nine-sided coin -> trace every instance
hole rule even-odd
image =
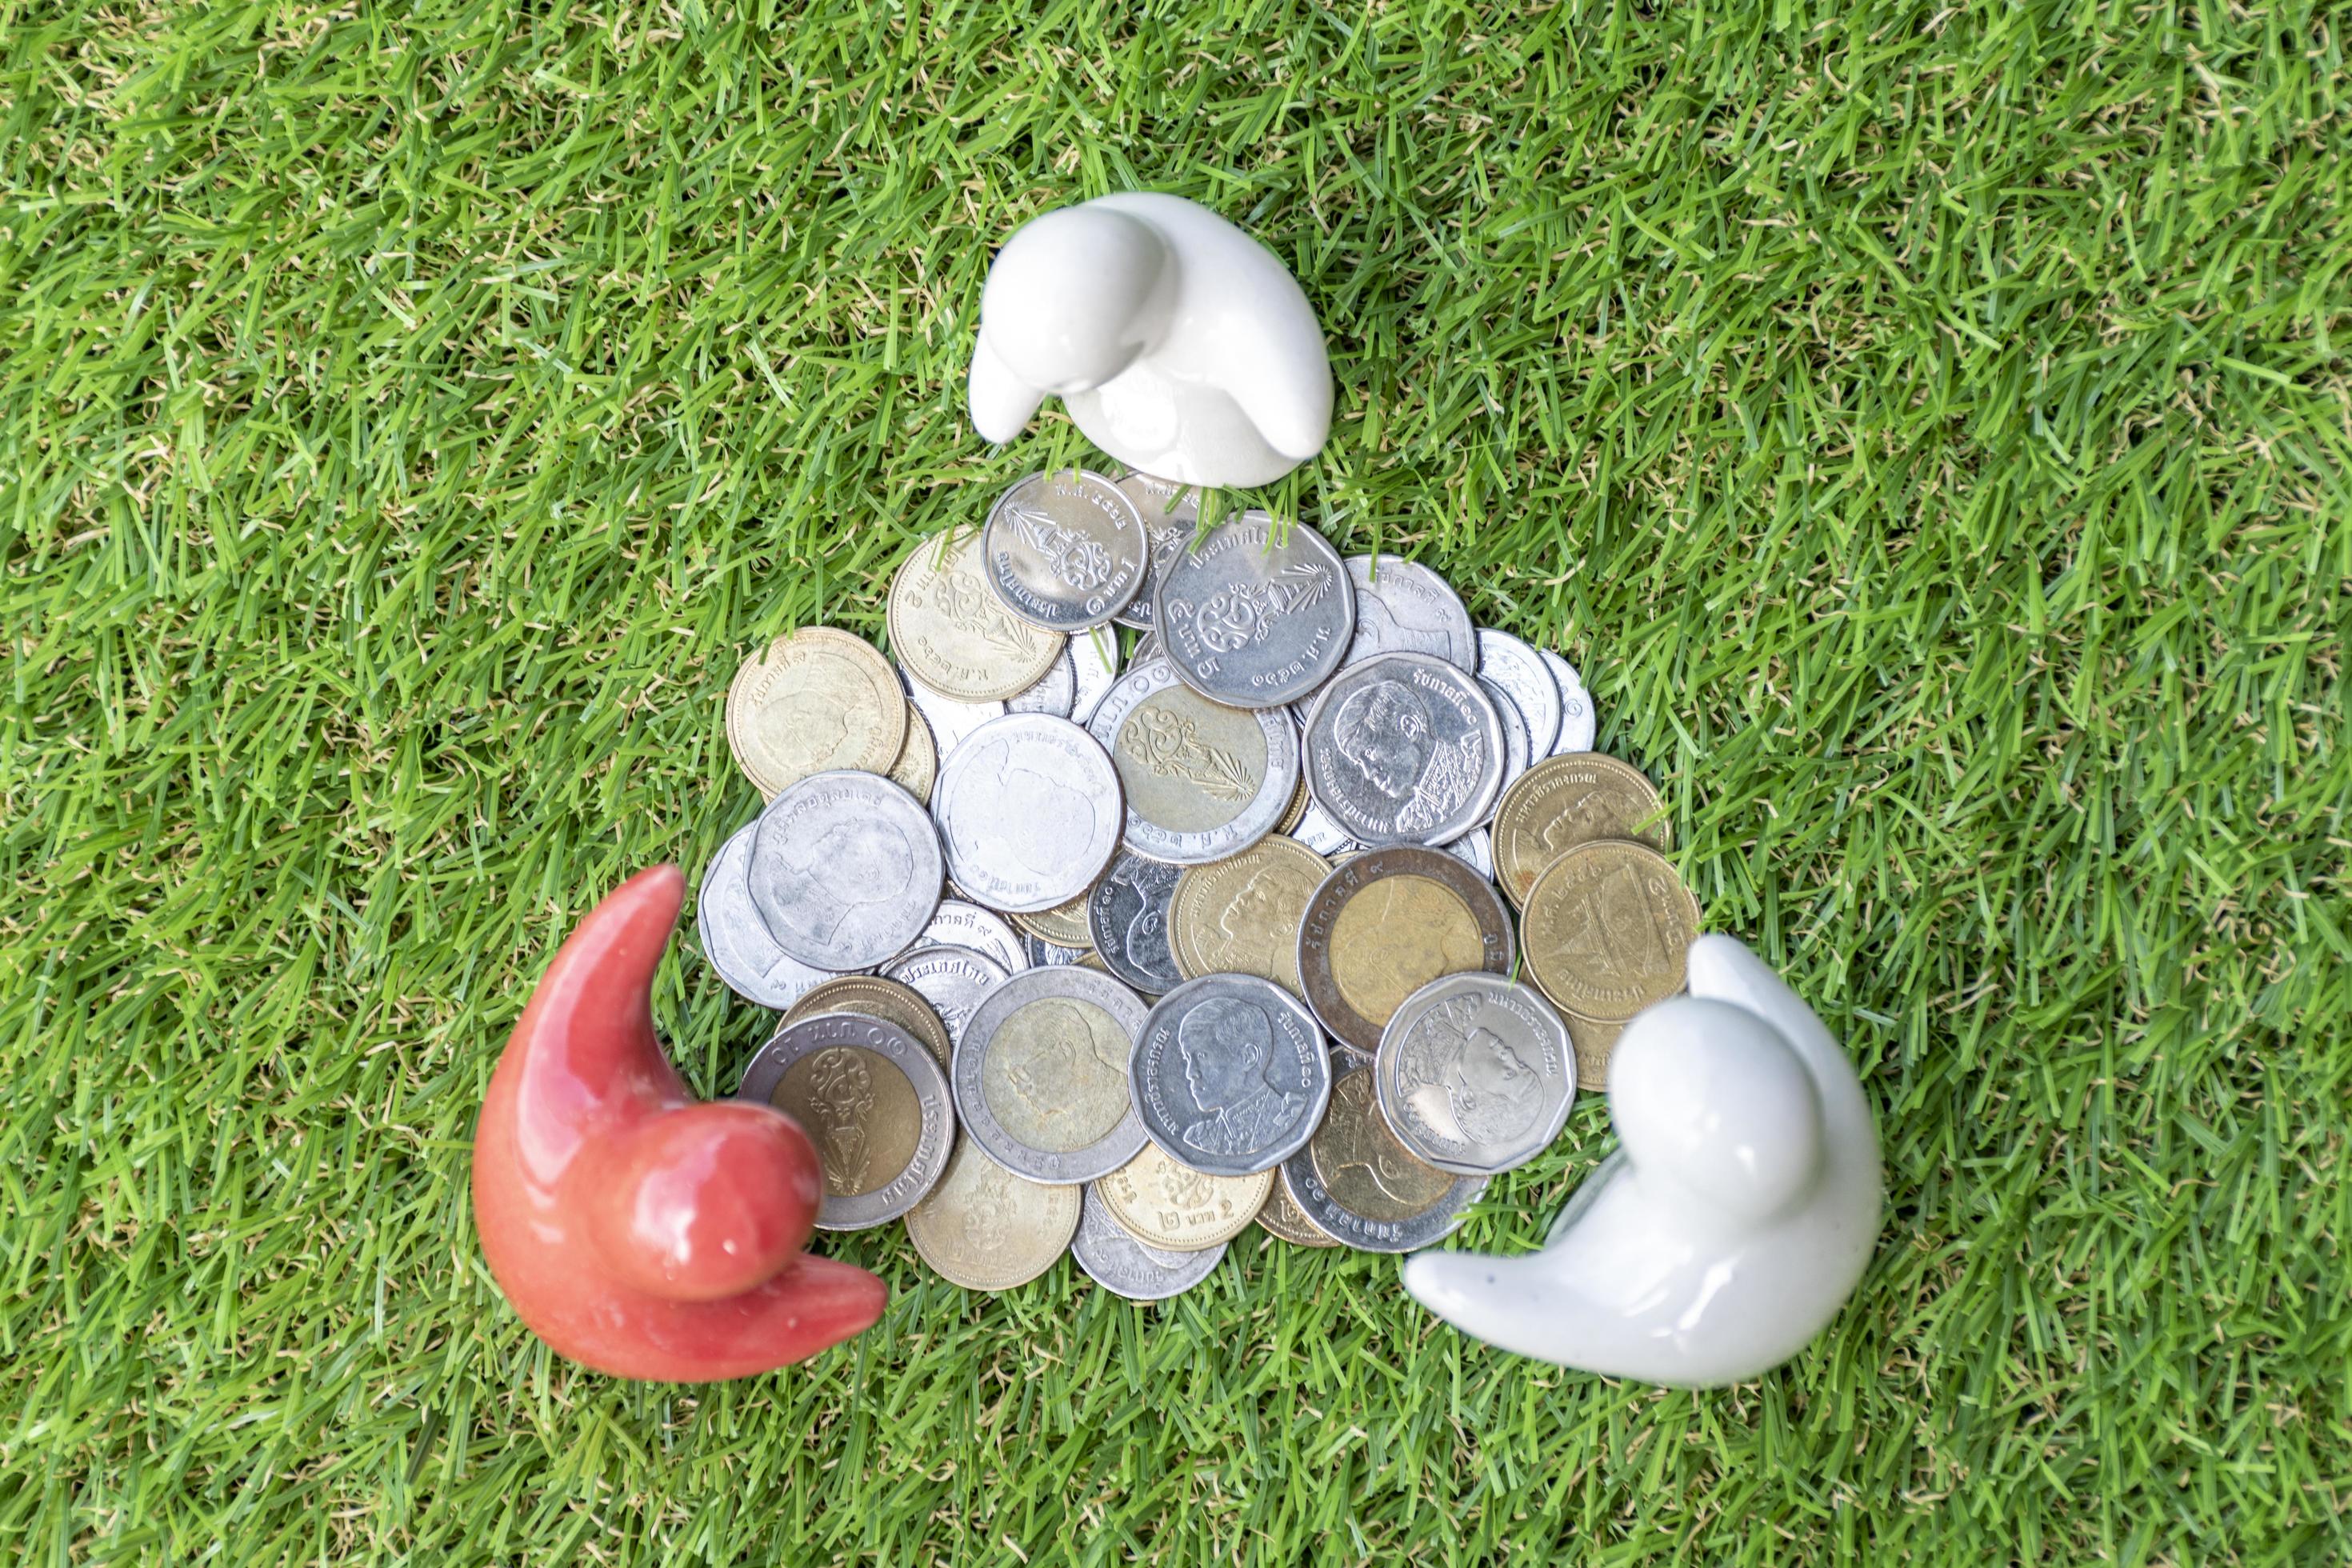
[[[1550,999],[1570,1014],[1601,1023],[1624,1023],[1643,1008],[1684,989],[1688,949],[1698,934],[1698,906],[1665,858],[1644,844],[1612,839],[1583,844],[1563,855],[1538,876],[1528,894],[1522,922],[1528,974]]]
[[[1413,847],[1397,847],[1358,854],[1333,870],[1310,900],[1298,934],[1299,966],[1307,1000],[1325,1029],[1340,1043],[1369,1056],[1378,1049],[1381,1030],[1408,995],[1444,974],[1479,971],[1507,974],[1513,956],[1512,925],[1507,910],[1491,885],[1445,852]]]
[[[959,1137],[946,1172],[930,1194],[908,1213],[904,1223],[917,1252],[940,1276],[967,1289],[995,1291],[1013,1289],[1040,1276],[1066,1251],[1078,1226],[1083,1189],[1029,1182],[999,1164],[967,1136]]]
[[[1328,542],[1304,524],[1291,526],[1276,543],[1276,529],[1267,513],[1253,510],[1220,526],[1172,561],[1160,581],[1155,618],[1160,645],[1180,679],[1214,701],[1252,709],[1277,707],[1305,696],[1325,681],[1344,658],[1355,626],[1354,595],[1345,568]]]
[[[824,1168],[824,1194],[815,1224],[825,1230],[863,1230],[906,1214],[935,1184],[947,1164],[956,1131],[948,1080],[923,1044],[897,1025],[853,1013],[835,1013],[808,1017],[781,1027],[751,1060],[739,1090],[741,1098],[772,1103],[797,1120],[815,1144]]]
[[[1559,1133],[1573,1099],[1575,1069],[1569,1033],[1550,1004],[1531,988],[1492,974],[1443,976],[1409,996],[1384,1029],[1375,1064],[1377,1097],[1391,1127],[1412,1152],[1438,1168],[1463,1174],[1494,1174],[1517,1166],[1539,1152]]]
[[[779,948],[752,900],[748,879],[759,823],[756,816],[730,837],[708,865],[698,897],[698,929],[704,952],[724,983],[743,998],[770,1008],[786,1008],[805,992],[832,976],[830,972],[800,963]]]
[[[943,1017],[919,994],[894,979],[864,975],[845,975],[834,977],[811,989],[789,1008],[779,1020],[779,1027],[824,1013],[853,1013],[895,1024],[921,1042],[944,1071],[950,1063],[952,1040]]]
[[[1136,506],[1143,523],[1151,558],[1143,587],[1117,618],[1120,624],[1149,631],[1154,625],[1157,584],[1169,564],[1193,538],[1199,521],[1199,489],[1132,471],[1117,479],[1118,486]]]
[[[909,552],[894,577],[887,604],[887,632],[893,655],[919,685],[942,697],[962,702],[1002,700],[1027,689],[1045,674],[1066,645],[1061,634],[1031,625],[1008,610],[988,584],[980,532],[922,541]],[[941,752],[951,752],[954,742],[934,717]]]
[[[1339,1242],[1364,1251],[1402,1252],[1433,1245],[1458,1226],[1464,1209],[1486,1189],[1486,1177],[1454,1176],[1420,1160],[1400,1142],[1380,1110],[1370,1068],[1344,1071],[1334,1083],[1328,1114],[1308,1145],[1284,1164],[1281,1174],[1291,1198],[1310,1224]]]
[[[762,654],[742,663],[729,689],[725,710],[727,739],[739,765],[766,798],[816,773],[847,768],[886,773],[898,757],[905,739],[906,706],[887,661],[862,639],[831,627],[811,626],[777,637]]]
[[[1479,654],[1478,674],[1507,695],[1527,723],[1531,758],[1539,759],[1549,754],[1558,737],[1561,712],[1561,690],[1538,649],[1512,635],[1491,628],[1479,628],[1476,633]]]
[[[971,1018],[982,999],[1007,978],[1010,972],[990,956],[971,949],[949,944],[919,949],[902,955],[886,967],[884,976],[909,989],[940,1016],[951,1047],[961,1043]],[[943,1067],[951,1061],[951,1053],[942,1058]]]
[[[961,890],[991,908],[1010,912],[1043,910],[1074,899],[1091,886],[1118,847],[1125,816],[1117,771],[1104,751],[1085,731],[1065,720],[1025,714],[1006,716],[981,727],[949,756],[933,794],[932,810],[944,843],[949,873]]]
[[[845,771],[816,774],[787,788],[761,814],[748,878],[751,898],[773,939],[787,955],[835,973],[870,968],[902,950],[927,925],[940,899],[943,869],[940,842],[929,816],[906,791],[877,773]]]
[[[1120,849],[1088,896],[1087,917],[1091,943],[1112,974],[1140,992],[1155,996],[1167,993],[1182,980],[1170,946],[1169,911],[1178,875],[1176,868]]]
[[[1352,664],[1390,653],[1414,652],[1443,659],[1466,673],[1476,673],[1480,651],[1472,622],[1458,595],[1435,571],[1419,563],[1387,554],[1349,556],[1344,565],[1356,595],[1357,626],[1344,662]]]
[[[1028,970],[998,985],[974,1011],[955,1055],[954,1091],[966,1131],[1001,1164],[1033,1180],[1062,1184],[1093,1181],[1128,1163],[1143,1146],[1147,1134],[1130,1102],[1126,1065],[1147,1010],[1140,999],[1113,978],[1072,965]]]
[[[1523,908],[1536,877],[1564,854],[1581,844],[1606,839],[1634,839],[1663,850],[1669,839],[1658,793],[1639,770],[1604,754],[1581,752],[1549,759],[1525,773],[1498,805],[1495,823],[1495,856],[1502,887]]]
[[[1155,1145],[1148,1145],[1133,1161],[1093,1184],[1092,1189],[1119,1225],[1144,1245],[1173,1251],[1194,1251],[1221,1247],[1250,1224],[1262,1206],[1276,1177],[1273,1169],[1244,1176],[1211,1175],[1181,1165]]]
[[[1128,806],[1123,834],[1129,847],[1157,860],[1199,865],[1235,854],[1276,827],[1296,791],[1299,765],[1297,731],[1279,710],[1251,711],[1212,701],[1178,680],[1168,660],[1157,659],[1131,667],[1097,709],[1087,731],[1110,753],[1118,771]]]
[[[1154,1144],[1188,1169],[1216,1176],[1245,1176],[1271,1170],[1303,1147],[1322,1118],[1330,1089],[1330,1064],[1323,1036],[1306,1005],[1273,982],[1251,974],[1223,973],[1186,981],[1156,1004],[1143,1023],[1129,1066],[1133,1102]]]
[[[1152,1247],[1138,1240],[1114,1219],[1095,1186],[1086,1188],[1078,1230],[1071,1244],[1071,1255],[1084,1271],[1103,1288],[1129,1300],[1143,1301],[1164,1300],[1180,1294],[1209,1277],[1222,1260],[1227,1248],[1222,1245],[1189,1253]]]
[[[1417,653],[1392,653],[1350,665],[1323,689],[1307,713],[1304,766],[1310,794],[1343,832],[1368,845],[1448,843],[1486,820],[1499,794],[1506,761],[1502,721],[1477,679],[1442,659]]]

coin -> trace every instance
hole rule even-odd
[[[1041,713],[1068,719],[1076,700],[1076,666],[1072,656],[1066,647],[1043,677],[1030,688],[1006,701],[1005,711],[1015,713]]]
[[[1500,788],[1506,789],[1527,771],[1529,762],[1529,739],[1525,719],[1507,693],[1482,676],[1476,679],[1479,688],[1485,692],[1502,723],[1504,763]]]
[[[1294,795],[1298,775],[1297,735],[1279,711],[1249,711],[1209,700],[1179,681],[1165,658],[1129,667],[1097,708],[1087,731],[1109,752],[1118,770],[1127,806],[1123,835],[1129,847],[1157,860],[1196,865],[1231,856],[1273,829]]]
[[[1577,669],[1562,657],[1550,649],[1538,648],[1538,654],[1555,680],[1561,700],[1562,719],[1559,734],[1550,749],[1553,755],[1591,750],[1596,734],[1596,714],[1589,694]]]
[[[1087,915],[1091,944],[1113,974],[1133,988],[1153,997],[1164,994],[1182,980],[1169,944],[1169,908],[1178,873],[1174,867],[1144,858],[1122,847],[1088,896]]]
[[[1108,974],[1108,970],[1088,948],[1059,944],[1024,931],[1024,940],[1027,968],[1034,969],[1079,965],[1093,958],[1097,959],[1094,966]]]
[[[1560,688],[1537,649],[1512,635],[1491,628],[1479,628],[1475,634],[1479,652],[1478,675],[1507,696],[1527,724],[1530,758],[1538,759],[1549,754],[1558,737],[1562,707]]]
[[[1068,717],[1084,727],[1116,680],[1120,665],[1117,632],[1108,628],[1095,628],[1069,637],[1069,654],[1073,669],[1074,689],[1073,703]]]
[[[925,540],[911,550],[894,577],[887,602],[887,632],[892,653],[919,685],[942,697],[965,703],[1001,700],[1026,689],[1045,673],[1066,642],[1060,634],[1029,624],[1006,608],[988,584],[980,533]],[[943,753],[952,753],[955,742],[929,709]]]
[[[752,900],[779,947],[796,960],[835,972],[869,968],[900,951],[926,926],[940,901],[942,868],[941,846],[928,814],[902,789],[874,773],[838,771],[815,774],[786,788],[761,815],[748,876]]]
[[[1029,970],[1010,978],[986,996],[970,1021],[955,1056],[954,1093],[966,1130],[999,1163],[1029,1179],[1059,1184],[1093,1181],[1123,1165],[1142,1148],[1146,1135],[1129,1097],[1127,1061],[1147,1010],[1139,999],[1114,979],[1073,965]]]
[[[1278,1178],[1272,1184],[1266,1200],[1256,1217],[1257,1225],[1271,1236],[1292,1245],[1313,1248],[1331,1248],[1341,1245],[1314,1226],[1292,1200],[1286,1182]]]
[[[939,756],[928,721],[911,701],[907,701],[906,736],[898,757],[887,772],[887,777],[908,791],[919,803],[927,805],[936,779]]]
[[[936,1184],[949,1159],[956,1130],[947,1078],[920,1042],[895,1024],[850,1013],[831,1013],[785,1024],[760,1048],[745,1069],[740,1097],[773,1104],[797,1120],[816,1146],[824,1169],[824,1193],[815,1224],[824,1230],[866,1229],[905,1214]]]
[[[1308,805],[1288,835],[1323,857],[1335,858],[1361,851],[1365,846],[1342,829],[1328,812],[1312,803],[1311,797]]]
[[[1042,1276],[1067,1249],[1077,1227],[1084,1195],[1077,1186],[1055,1186],[1027,1181],[995,1163],[968,1137],[959,1137],[946,1171],[930,1194],[906,1215],[906,1228],[918,1254],[942,1278],[967,1289],[996,1291],[1013,1289]]]
[[[1309,792],[1342,831],[1368,845],[1449,842],[1486,820],[1495,805],[1506,763],[1501,717],[1475,679],[1443,660],[1417,653],[1394,653],[1350,665],[1325,687],[1308,711],[1304,764]]]
[[[1189,868],[1179,878],[1170,908],[1171,946],[1180,972],[1187,978],[1222,973],[1251,974],[1265,978],[1303,998],[1304,989],[1297,967],[1297,935],[1307,904],[1331,868],[1328,862],[1295,839],[1272,834],[1239,855],[1207,865]]]
[[[1102,626],[1131,601],[1145,579],[1150,552],[1139,512],[1126,492],[1100,475],[1080,468],[1035,473],[1015,482],[1001,495],[989,514],[983,533],[987,578],[1000,600],[1016,615],[1038,626],[1066,633]]]
[[[1148,1145],[1133,1161],[1092,1185],[1115,1221],[1142,1244],[1171,1251],[1189,1252],[1221,1247],[1248,1226],[1262,1206],[1275,1180],[1274,1169],[1242,1176],[1211,1175],[1185,1167],[1155,1145]]]
[[[1403,1252],[1432,1245],[1456,1228],[1464,1209],[1486,1188],[1486,1178],[1452,1175],[1417,1158],[1399,1142],[1380,1110],[1371,1068],[1359,1068],[1342,1072],[1334,1083],[1328,1113],[1308,1145],[1284,1163],[1281,1176],[1292,1200],[1310,1224],[1343,1244],[1370,1252]]]
[[[1142,521],[1150,550],[1150,561],[1143,587],[1117,618],[1120,624],[1146,631],[1154,626],[1156,587],[1170,563],[1192,539],[1199,522],[1198,489],[1130,471],[1115,482],[1135,505]]]
[[[908,950],[908,953],[929,946],[950,945],[970,949],[992,958],[1009,973],[1028,966],[1021,936],[1004,918],[967,900],[950,898],[943,900],[929,923]]]
[[[1658,794],[1640,771],[1614,758],[1586,751],[1550,759],[1528,770],[1501,801],[1495,817],[1495,853],[1502,888],[1522,907],[1538,875],[1572,847],[1601,839],[1634,839],[1662,850],[1669,837]]]
[[[1492,882],[1495,872],[1490,831],[1480,827],[1444,847],[1444,851],[1473,869],[1483,879]]]
[[[1066,721],[1042,715],[1008,715],[978,729],[948,757],[934,790],[932,808],[944,844],[949,871],[961,890],[991,908],[1008,912],[1036,912],[1065,902],[1090,888],[1118,845],[1124,812],[1117,771],[1106,752],[1087,732]]]
[[[1390,653],[1416,652],[1446,661],[1468,675],[1477,672],[1479,649],[1475,629],[1461,599],[1436,572],[1392,554],[1349,556],[1344,565],[1356,595],[1356,627],[1343,662],[1350,665]]]
[[[1382,1029],[1407,996],[1440,975],[1466,972],[1509,973],[1514,950],[1510,917],[1494,888],[1446,853],[1414,846],[1362,852],[1334,869],[1309,900],[1298,938],[1299,964],[1306,998],[1323,1027],[1341,1044],[1369,1056],[1377,1049]]]
[[[1433,1166],[1457,1173],[1486,1176],[1517,1167],[1549,1147],[1563,1125],[1574,1095],[1574,1065],[1568,1031],[1550,1004],[1531,988],[1499,976],[1480,973],[1448,975],[1423,986],[1405,1001],[1384,1029],[1374,1066],[1377,1098],[1392,1131],[1412,1152]]]
[[[1254,975],[1222,973],[1187,981],[1170,992],[1147,1016],[1129,1062],[1131,1098],[1148,1135],[1159,1148],[1186,1168],[1215,1176],[1236,1177],[1271,1171],[1304,1145],[1322,1118],[1330,1089],[1330,1064],[1323,1037],[1307,1007],[1273,982]],[[1138,1232],[1157,1245],[1182,1246]]]
[[[1273,832],[1287,835],[1297,827],[1309,806],[1311,798],[1307,790],[1302,767],[1289,800]],[[1294,740],[1301,740],[1303,756],[1303,735],[1294,720]]]
[[[1006,979],[1010,972],[987,954],[961,946],[939,945],[910,952],[891,962],[883,972],[886,977],[908,988],[938,1015],[950,1046],[961,1044],[971,1016],[985,996]],[[952,1049],[941,1057],[943,1067],[952,1062]]]
[[[1554,861],[1537,878],[1528,896],[1524,919],[1527,968],[1531,978],[1564,1011],[1594,1022],[1622,1024],[1650,1005],[1684,989],[1688,949],[1698,934],[1699,909],[1669,861],[1647,845],[1612,838],[1580,845]]]
[[[1195,1252],[1181,1252],[1151,1247],[1139,1241],[1115,1219],[1095,1184],[1085,1189],[1078,1229],[1071,1244],[1071,1257],[1101,1287],[1129,1300],[1142,1301],[1164,1300],[1182,1293],[1207,1278],[1222,1260],[1227,1248],[1223,1244]]]
[[[751,899],[748,879],[759,820],[756,816],[730,837],[706,868],[698,897],[698,929],[706,956],[728,987],[752,1003],[771,1008],[786,1008],[805,992],[831,977],[830,972],[802,963],[778,948]]]
[[[1023,931],[1041,937],[1051,943],[1085,950],[1091,945],[1092,938],[1087,921],[1088,896],[1083,895],[1046,910],[1023,913],[1013,917],[1013,924]]]
[[[1562,1015],[1575,1056],[1578,1088],[1586,1091],[1605,1092],[1608,1087],[1607,1071],[1613,1050],[1625,1025],[1621,1023],[1604,1023]]]
[[[827,980],[804,994],[780,1019],[780,1026],[824,1013],[853,1013],[895,1024],[922,1043],[943,1070],[950,1064],[952,1037],[941,1016],[918,993],[896,979],[850,974]]]
[[[901,665],[898,671],[908,705],[925,722],[933,738],[936,754],[942,759],[950,755],[963,740],[982,724],[1003,716],[1006,710],[1003,700],[960,701],[935,693],[912,678]]]
[[[1280,706],[1312,692],[1339,667],[1355,626],[1354,595],[1339,558],[1319,534],[1301,524],[1287,528],[1277,544],[1272,518],[1255,510],[1214,529],[1176,558],[1160,580],[1155,621],[1162,649],[1180,679],[1214,701],[1255,710]]]
[[[742,663],[730,685],[726,702],[726,735],[738,765],[767,798],[811,774],[845,768],[886,773],[899,754],[905,737],[906,707],[887,662],[862,639],[834,628],[811,626],[776,638],[762,654]]]

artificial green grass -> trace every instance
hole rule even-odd
[[[0,5],[0,611],[12,656],[0,739],[7,892],[0,952],[0,1551],[18,1562],[830,1562],[2328,1563],[2351,1557],[2347,1026],[2347,134],[2341,10],[2026,4],[1158,8],[897,5],[509,9],[434,0],[414,7]],[[1133,186],[1192,195],[1251,226],[1298,270],[1333,337],[1339,408],[1326,453],[1255,502],[1439,567],[1486,620],[1565,648],[1596,692],[1602,744],[1661,782],[1706,918],[1781,964],[1862,1063],[1884,1127],[1891,1203],[1874,1267],[1832,1332],[1782,1372],[1720,1394],[1662,1393],[1521,1362],[1464,1341],[1402,1297],[1393,1261],[1246,1242],[1208,1286],[1160,1309],[1108,1299],[1066,1266],[1008,1297],[965,1295],[926,1272],[898,1229],[825,1244],[890,1279],[885,1322],[804,1367],[722,1388],[632,1387],[556,1363],[506,1311],[478,1258],[465,1194],[472,1118],[507,1028],[569,924],[630,869],[667,856],[697,868],[757,802],[721,739],[720,696],[738,658],[779,630],[822,618],[877,638],[889,566],[1023,471],[1087,450],[1057,412],[1003,452],[970,434],[960,392],[989,247],[1047,205]],[[656,1007],[688,1079],[724,1092],[766,1026],[698,961],[688,921]],[[1551,1155],[1496,1184],[1461,1241],[1520,1248],[1612,1142],[1592,1096]]]

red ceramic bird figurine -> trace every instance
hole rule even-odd
[[[695,1101],[658,1046],[649,1008],[652,976],[682,904],[684,878],[667,863],[636,874],[598,905],[566,941],[530,999],[491,1079],[478,1127],[471,1184],[478,1226],[491,1270],[523,1321],[561,1354],[607,1373],[643,1380],[698,1381],[741,1377],[800,1361],[872,1326],[885,1308],[886,1286],[866,1269],[803,1253],[824,1191],[819,1157],[803,1129],[784,1112],[753,1101]]]

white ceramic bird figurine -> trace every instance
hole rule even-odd
[[[1322,333],[1303,289],[1274,253],[1227,220],[1189,200],[1159,193],[1114,195],[1046,213],[1019,228],[998,254],[986,281],[969,391],[972,419],[982,437],[1002,444],[1020,434],[1046,395],[1059,395],[1080,430],[1097,446],[1139,471],[1192,487],[1251,487],[1269,483],[1317,453],[1328,436],[1334,392]]]
[[[1706,935],[1690,947],[1687,994],[1655,1004],[1629,1023],[1610,1060],[1609,1103],[1621,1146],[1571,1197],[1541,1252],[1507,1258],[1430,1250],[1408,1260],[1403,1281],[1418,1300],[1466,1332],[1515,1352],[1613,1376],[1692,1388],[1747,1381],[1789,1359],[1826,1326],[1860,1279],[1875,1243],[1885,1184],[1875,1123],[1853,1068],[1818,1016],[1744,946],[1727,936]]]

